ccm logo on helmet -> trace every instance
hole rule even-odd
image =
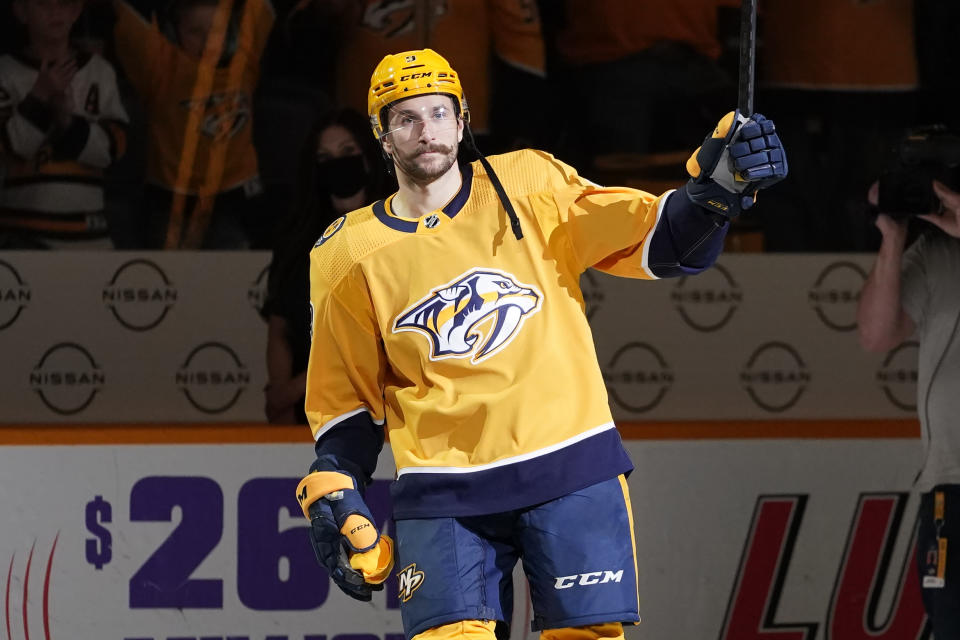
[[[429,77],[433,75],[432,70],[427,72],[423,72],[417,73],[401,76],[400,80],[404,81],[412,79],[424,78]]]
[[[577,585],[586,586],[611,582],[621,582],[623,575],[623,569],[616,572],[606,570],[604,571],[592,572],[576,575],[555,578],[555,589],[565,589],[573,587]]]

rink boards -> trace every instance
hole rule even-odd
[[[351,601],[332,586],[314,560],[292,491],[313,455],[304,427],[266,427],[262,422],[266,325],[258,313],[265,294],[269,256],[262,253],[6,253],[0,256],[0,618],[0,640],[214,640],[401,640],[395,579],[368,606]],[[917,498],[910,490],[921,457],[916,411],[916,343],[909,342],[888,354],[865,354],[856,343],[855,304],[873,256],[839,255],[731,255],[699,277],[650,283],[614,278],[589,270],[580,282],[613,412],[637,469],[629,479],[635,512],[642,625],[627,632],[633,638],[800,640],[896,639],[921,637],[924,624],[917,585],[909,566]],[[392,461],[385,452],[369,501],[384,525]],[[513,638],[529,635],[526,592],[517,588]]]
[[[103,430],[29,426],[0,430],[0,596],[0,637],[108,640],[186,639],[327,640],[401,640],[396,578],[368,605],[342,595],[315,563],[293,491],[313,452],[301,429],[252,425],[117,427]],[[919,638],[924,624],[918,586],[906,556],[911,547],[917,497],[909,491],[919,458],[918,426],[910,420],[840,423],[668,424],[640,425],[622,425],[636,469],[629,480],[636,524],[642,625],[627,632],[632,638],[772,638],[775,629],[790,639]],[[384,452],[369,498],[375,516],[388,531],[390,455]],[[530,636],[527,591],[521,586],[516,593],[513,638]],[[712,427],[715,439],[698,439],[698,428]]]

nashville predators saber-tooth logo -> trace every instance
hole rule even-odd
[[[493,269],[474,269],[438,288],[399,315],[394,323],[393,331],[415,331],[427,336],[431,343],[430,360],[472,357],[472,362],[476,363],[495,354],[514,339],[527,317],[539,311],[543,295],[533,287],[519,283],[512,274]],[[485,339],[480,330],[485,327]]]
[[[180,106],[189,111],[199,110],[202,114],[203,118],[199,126],[200,132],[208,138],[218,141],[234,137],[247,123],[251,117],[251,108],[249,98],[240,91],[212,94],[198,99],[180,100]]]
[[[418,0],[375,0],[368,3],[364,11],[362,19],[362,25],[386,38],[393,38],[413,33],[416,27],[416,16],[419,4],[429,4],[428,11],[433,14],[424,17],[431,23],[448,13],[448,0],[433,0],[428,3],[423,3]]]
[[[408,601],[416,590],[421,586],[425,578],[425,574],[421,571],[417,571],[415,562],[405,568],[397,574],[399,584],[398,587],[398,594],[402,602]]]

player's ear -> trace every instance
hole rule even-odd
[[[385,135],[380,138],[380,142],[381,148],[384,154],[388,156],[392,156],[393,150],[392,142],[390,141],[389,136]]]

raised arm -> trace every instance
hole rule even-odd
[[[746,121],[731,111],[686,163],[691,180],[678,190],[666,193],[659,197],[629,189],[586,186],[569,205],[563,227],[567,229],[575,253],[584,268],[591,266],[615,275],[643,278],[660,278],[694,274],[709,268],[721,252],[729,219],[753,204],[756,191],[780,181],[787,173],[786,157],[772,122],[757,114]]]
[[[901,300],[901,280],[902,262],[907,231],[905,223],[896,221],[885,214],[880,214],[876,223],[882,234],[882,242],[875,262],[861,292],[857,312],[857,324],[860,343],[865,350],[873,352],[885,352],[897,346],[914,332],[915,324],[903,307]]]

